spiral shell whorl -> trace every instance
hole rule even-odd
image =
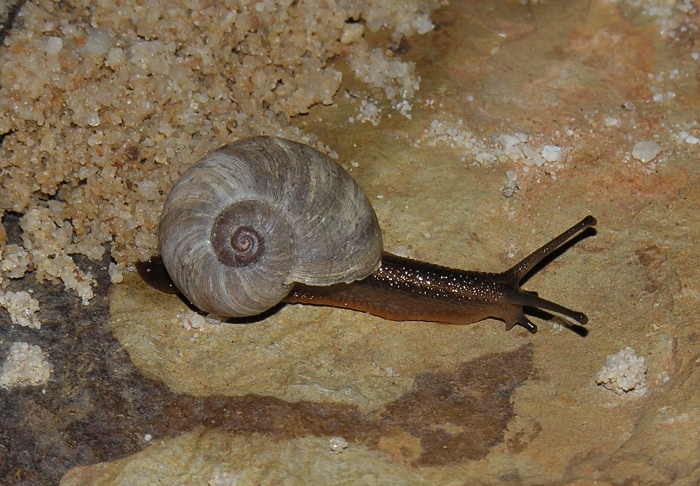
[[[159,240],[163,261],[174,283],[190,301],[202,310],[225,316],[245,316],[258,314],[273,306],[288,294],[294,282],[310,285],[328,285],[365,278],[379,266],[382,248],[381,233],[369,201],[354,180],[331,159],[308,146],[283,139],[270,137],[253,137],[230,144],[208,155],[186,171],[170,193],[165,204],[159,230]]]

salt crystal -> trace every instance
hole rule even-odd
[[[430,31],[435,27],[431,20],[429,16],[425,14],[417,16],[413,21],[413,25],[416,27],[418,34],[424,34]]]
[[[522,142],[524,143],[528,141],[529,137],[530,136],[526,134],[521,132],[517,132],[513,135],[517,138]]]
[[[545,145],[542,150],[541,154],[544,159],[549,162],[555,162],[560,160],[562,156],[562,150],[560,147],[553,145]]]
[[[53,56],[58,54],[63,46],[63,40],[59,37],[48,37],[46,41],[46,45],[45,50],[47,56]]]
[[[2,260],[0,260],[0,271],[4,276],[12,279],[21,278],[24,276],[28,269],[30,263],[29,254],[24,248],[18,245],[12,244],[6,247]]]
[[[235,486],[240,483],[239,476],[228,472],[223,472],[215,470],[210,477],[209,481],[207,482],[207,486]]]
[[[328,446],[331,451],[336,454],[341,454],[345,448],[349,447],[347,441],[342,437],[332,437],[329,441]]]
[[[20,325],[26,327],[37,329],[41,329],[41,323],[35,315],[40,309],[38,300],[32,298],[30,294],[26,291],[12,292],[9,291],[4,293],[0,292],[0,305],[6,308],[13,324]]]
[[[531,147],[527,145],[523,145],[522,150],[522,151],[527,158],[531,159],[537,156],[538,155],[536,151]]]
[[[368,118],[371,118],[377,115],[379,111],[378,107],[373,103],[370,102],[363,106],[360,110],[361,114]]]
[[[33,386],[46,384],[50,376],[53,367],[47,359],[49,357],[43,352],[39,346],[32,346],[25,342],[15,342],[10,348],[9,353],[0,373],[0,386],[7,388],[22,386]]]
[[[340,41],[343,44],[350,44],[358,40],[362,37],[364,29],[364,25],[361,23],[346,23],[343,28],[343,30]]]
[[[82,300],[82,305],[89,305],[89,301],[95,296],[91,287],[91,281],[80,281],[73,287],[68,288],[75,288],[75,289],[79,296]],[[65,278],[64,283],[68,286]]]
[[[401,246],[395,247],[392,252],[394,254],[403,257],[407,257],[409,249],[408,246],[403,245]]]
[[[99,116],[97,112],[90,112],[88,115],[86,120],[88,124],[89,125],[93,127],[99,126],[101,122]]]
[[[101,56],[107,53],[110,48],[110,36],[107,31],[98,29],[90,33],[87,37],[86,43],[81,47],[81,52],[94,56]]]
[[[698,138],[692,135],[688,134],[684,139],[686,143],[693,144],[693,145],[696,144],[700,143],[700,138]]]
[[[606,363],[602,370],[596,375],[595,380],[597,384],[620,395],[628,393],[633,393],[637,395],[646,395],[646,374],[647,370],[644,357],[637,357],[633,348],[628,347],[615,354],[608,355],[606,359]]]
[[[174,320],[176,322],[183,326],[186,330],[197,329],[205,329],[207,322],[206,318],[197,313],[192,311],[188,309],[178,314]]]
[[[503,145],[506,151],[515,146],[521,143],[523,141],[519,137],[505,134],[498,137],[498,141]]]
[[[516,192],[516,187],[513,185],[508,185],[502,189],[502,195],[507,198],[510,198],[514,196]]]
[[[504,151],[507,156],[513,161],[517,161],[519,159],[523,157],[521,146],[519,145],[509,145],[505,147]]]
[[[123,282],[123,273],[115,263],[110,263],[108,268],[108,272],[110,279],[111,283],[116,284]]]
[[[138,187],[137,191],[145,198],[148,200],[155,200],[158,196],[158,186],[155,180],[149,179],[145,179],[138,183]]]
[[[644,163],[648,163],[658,156],[661,151],[661,147],[657,142],[638,141],[634,146],[632,153],[633,158],[640,161]]]

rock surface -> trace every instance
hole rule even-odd
[[[519,328],[506,333],[500,320],[465,326],[391,322],[357,312],[309,306],[285,306],[247,324],[182,324],[177,315],[188,311],[181,299],[149,289],[132,272],[121,284],[109,286],[106,261],[80,266],[99,281],[93,307],[69,306],[55,287],[47,305],[38,286],[33,296],[42,302],[41,331],[13,327],[3,314],[3,351],[16,340],[42,345],[55,369],[44,395],[38,387],[17,395],[2,391],[2,429],[7,439],[3,477],[10,484],[51,484],[63,475],[62,485],[103,484],[450,484],[697,484],[700,480],[700,325],[696,319],[700,290],[696,242],[700,240],[700,174],[697,169],[700,55],[697,51],[697,11],[659,9],[660,2],[593,2],[456,2],[432,13],[437,29],[393,47],[392,55],[414,63],[422,81],[408,120],[375,96],[371,116],[362,124],[356,94],[372,95],[363,84],[346,74],[334,106],[315,107],[293,122],[330,145],[368,195],[377,212],[387,250],[449,266],[500,272],[588,213],[598,217],[597,233],[578,240],[527,281],[523,288],[588,314],[588,333],[536,318],[540,331],[534,336]],[[608,356],[630,346],[646,365],[646,395],[615,394],[594,382]],[[655,140],[663,149],[653,160],[637,161],[631,151],[638,140]],[[328,446],[334,436],[349,444],[337,455]],[[380,32],[368,40],[383,49],[390,43]],[[17,240],[17,224],[7,224],[8,244]],[[341,51],[333,66],[348,73]]]

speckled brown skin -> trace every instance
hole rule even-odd
[[[367,278],[350,284],[338,284],[327,287],[296,286],[284,302],[334,306],[367,312],[389,320],[404,321],[426,321],[456,324],[469,324],[491,317],[503,320],[508,330],[518,323],[533,333],[538,329],[523,313],[523,306],[538,308],[558,313],[573,319],[582,326],[588,320],[585,314],[571,310],[520,289],[520,282],[539,262],[581,231],[596,224],[595,218],[590,215],[503,273],[486,273],[453,269],[384,253],[381,267]]]
[[[518,323],[534,334],[538,328],[523,314],[523,305],[555,312],[570,318],[582,325],[586,324],[588,319],[586,315],[538,297],[535,293],[520,290],[520,281],[542,260],[583,230],[596,224],[595,218],[589,216],[537,250],[503,273],[488,273],[458,270],[401,257],[385,252],[379,269],[365,279],[348,284],[339,284],[323,287],[296,285],[283,302],[330,306],[367,312],[389,320],[402,321],[425,321],[458,324],[469,324],[491,317],[503,320],[508,330]],[[146,270],[142,263],[138,270],[145,281],[160,290],[173,292],[174,287],[163,282],[163,276],[155,270]]]

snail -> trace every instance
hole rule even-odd
[[[501,274],[452,269],[383,252],[381,229],[369,200],[352,177],[329,157],[306,145],[277,137],[261,136],[238,140],[210,153],[186,171],[167,196],[157,233],[165,274],[156,259],[136,265],[145,281],[162,290],[181,293],[200,310],[224,317],[242,317],[260,314],[281,302],[332,306],[367,312],[389,320],[406,321],[430,321],[465,325],[491,317],[503,320],[508,330],[517,324],[534,333],[538,328],[524,315],[523,306],[547,310],[586,324],[586,315],[538,297],[536,293],[520,290],[520,282],[536,265],[583,230],[596,224],[595,218],[588,216]]]

